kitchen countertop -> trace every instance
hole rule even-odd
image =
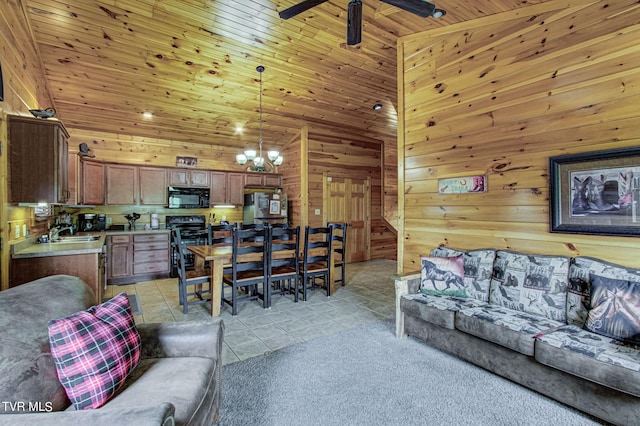
[[[100,237],[98,240],[86,242],[62,243],[37,243],[37,236],[11,246],[11,257],[15,259],[24,258],[29,258],[72,255],[99,253],[103,252],[103,247],[105,243],[106,233],[85,233],[82,235],[96,235]]]
[[[165,228],[154,230],[109,230],[101,232],[79,232],[73,235],[86,236],[96,235],[100,237],[99,240],[86,242],[62,243],[38,243],[38,238],[34,237],[11,246],[11,257],[15,259],[28,258],[73,255],[97,253],[101,253],[107,236],[118,235],[129,235],[155,233],[162,233],[167,234],[171,231]]]

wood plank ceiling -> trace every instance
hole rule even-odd
[[[23,0],[46,73],[58,117],[70,128],[225,146],[256,146],[259,130],[259,74],[255,67],[263,64],[263,136],[265,148],[280,147],[305,124],[322,124],[379,139],[395,138],[397,121],[396,64],[396,37],[543,2],[538,0],[440,0],[435,3],[448,12],[443,19],[422,18],[376,0],[363,0],[363,41],[357,46],[346,46],[347,0],[331,0],[289,20],[279,19],[278,12],[295,4],[293,0]],[[373,111],[372,106],[377,103],[384,104],[382,111]],[[153,119],[143,119],[144,111],[153,112]],[[235,131],[238,126],[245,127],[242,133]]]

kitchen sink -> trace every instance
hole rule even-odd
[[[83,243],[95,241],[99,240],[100,236],[63,236],[58,238],[60,239],[53,241],[50,242],[56,244],[65,243]]]

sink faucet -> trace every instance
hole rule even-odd
[[[60,238],[59,234],[64,231],[69,231],[71,235],[72,233],[73,235],[73,227],[71,226],[59,227],[55,227],[55,226],[49,230],[49,241],[56,241]]]

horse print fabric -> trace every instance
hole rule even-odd
[[[466,297],[465,287],[463,279],[464,275],[463,256],[449,257],[433,257],[421,256],[421,284],[420,288],[421,292],[428,294],[447,295],[461,297]]]
[[[640,282],[636,282],[603,277],[591,273],[591,306],[584,328],[598,334],[620,340],[626,343],[640,345],[640,319],[637,315],[640,310]]]
[[[563,256],[553,256],[535,255],[505,250],[499,250],[496,254],[489,298],[491,303],[515,310],[543,316],[549,319],[562,322],[566,321],[567,282],[569,270],[570,258]]]
[[[590,277],[594,274],[603,277],[621,280],[636,281],[640,281],[640,269],[631,268],[587,256],[579,256],[572,258],[569,274],[569,285],[567,297],[567,323],[576,325],[580,327],[584,326],[588,313],[591,307],[590,295],[591,289]]]
[[[446,257],[453,257],[462,255],[464,263],[464,280],[466,297],[474,298],[483,302],[488,302],[489,298],[489,292],[496,250],[494,249],[479,249],[466,251],[444,247],[436,247],[431,252],[431,256]]]

